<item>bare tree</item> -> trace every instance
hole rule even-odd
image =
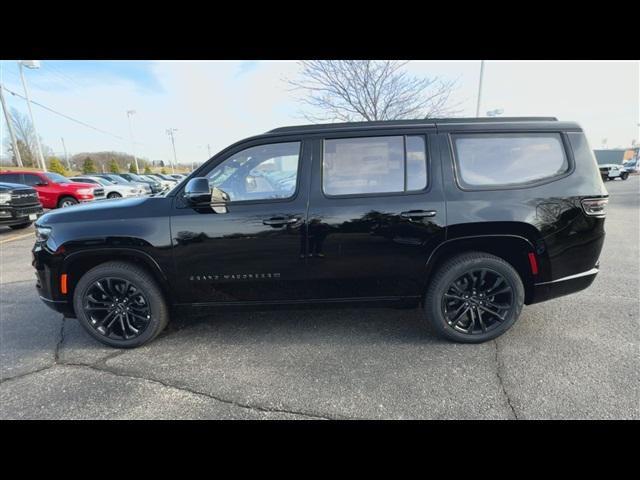
[[[309,121],[361,121],[428,118],[457,114],[456,105],[451,105],[450,96],[455,86],[455,81],[445,81],[439,77],[421,78],[410,76],[403,67],[409,62],[403,61],[345,60],[315,60],[299,62],[302,69],[299,78],[287,80],[293,90],[302,92],[301,103],[313,108],[303,114]]]
[[[22,114],[14,108],[12,108],[10,116],[12,121],[21,158],[25,166],[38,166],[36,154],[36,139],[34,130],[31,122],[27,115]],[[13,157],[15,157],[12,145],[9,147],[12,152]]]
[[[32,167],[39,167],[39,163],[37,155],[36,134],[30,119],[27,115],[21,113],[12,107],[10,116],[16,136],[16,140],[21,158],[25,166]],[[53,154],[51,148],[44,144],[40,136],[40,142],[45,159]],[[11,142],[9,142],[9,149],[13,158],[13,163],[17,164]]]

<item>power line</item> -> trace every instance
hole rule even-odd
[[[109,135],[123,141],[126,141],[126,139],[116,134],[106,131],[82,121],[76,119],[46,106],[35,101],[31,100],[31,103],[51,112],[63,117],[69,120],[104,134]],[[4,89],[8,92],[15,96],[19,97],[26,100],[26,97],[15,92],[9,89],[5,85]]]

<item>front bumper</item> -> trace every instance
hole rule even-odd
[[[6,226],[13,225],[17,225],[35,221],[29,219],[29,215],[36,215],[36,219],[40,217],[43,213],[43,209],[41,205],[22,206],[18,207],[6,205],[8,206],[0,206],[0,225]]]
[[[595,267],[587,271],[565,277],[555,280],[544,282],[534,284],[532,300],[529,302],[530,304],[537,303],[567,295],[586,289],[592,284],[599,272],[599,267],[598,263]]]
[[[49,262],[45,261],[45,257],[50,257],[50,253],[37,243],[32,251],[32,265],[35,269],[36,283],[36,290],[41,300],[50,308],[68,318],[75,318],[75,316],[71,299],[60,293],[59,277],[50,266]]]

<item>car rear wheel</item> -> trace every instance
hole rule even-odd
[[[9,226],[10,228],[15,230],[19,229],[23,229],[28,227],[33,223],[31,222],[28,222],[24,223],[15,225],[11,225]]]
[[[98,341],[115,348],[131,348],[140,346],[153,340],[167,325],[169,318],[169,311],[163,294],[155,280],[143,268],[124,262],[108,262],[89,270],[80,280],[74,292],[74,308],[79,321],[86,331]]]
[[[80,203],[74,198],[69,196],[65,196],[60,199],[58,203],[58,208],[65,208]]]
[[[109,199],[121,198],[123,196],[116,192],[112,192],[108,194],[107,197]]]
[[[466,343],[479,343],[494,339],[509,329],[517,320],[521,312],[524,301],[524,287],[518,274],[508,262],[496,256],[482,252],[472,252],[459,255],[448,260],[437,271],[431,281],[425,299],[425,314],[438,334],[450,340]]]

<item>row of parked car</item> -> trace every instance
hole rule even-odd
[[[109,174],[97,173],[68,177],[52,172],[22,171],[1,171],[0,176],[0,225],[8,226],[14,229],[26,228],[43,213],[43,209],[65,208],[80,203],[100,200],[162,194],[168,191],[187,177],[182,174],[135,174],[131,173]]]

